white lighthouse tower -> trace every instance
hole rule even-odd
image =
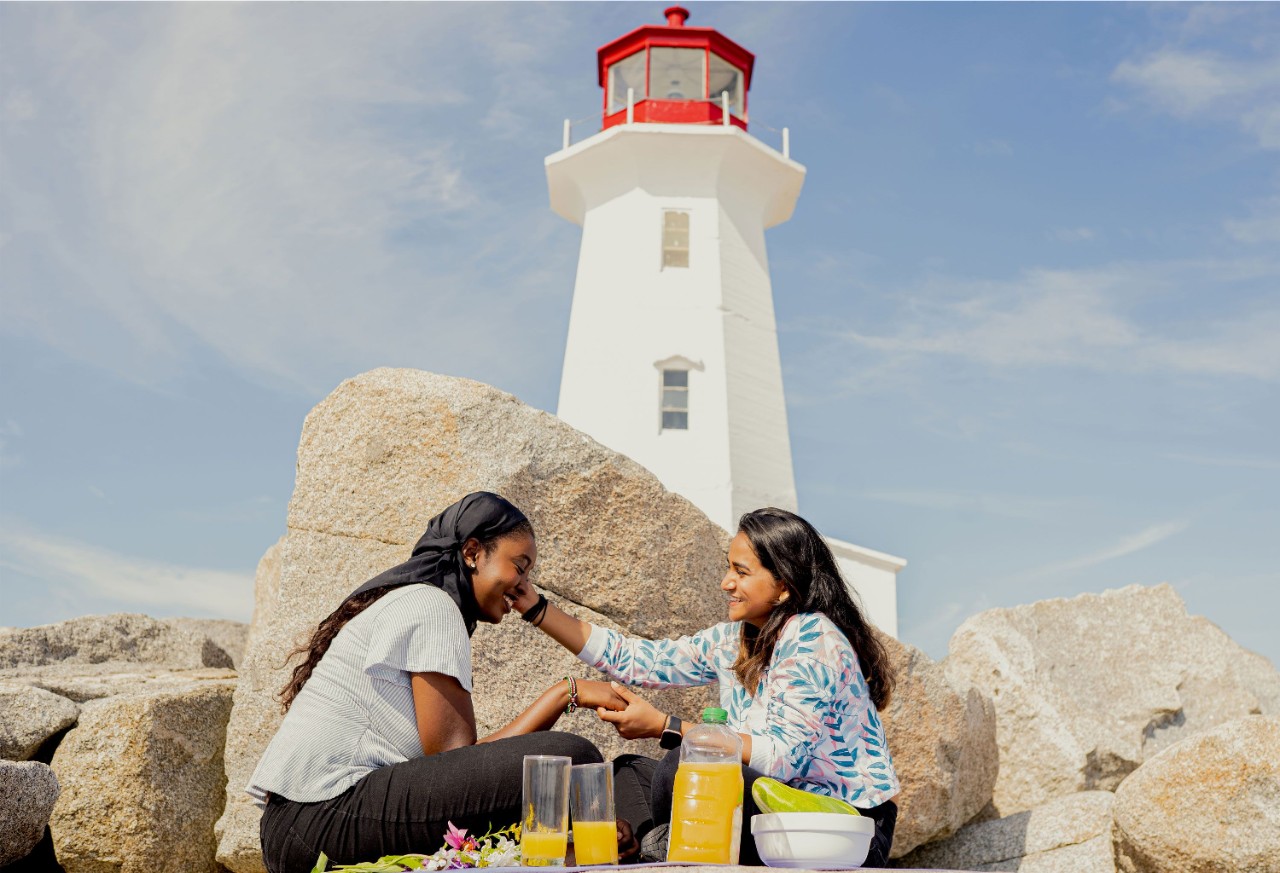
[[[566,122],[565,148],[545,159],[552,209],[583,229],[558,406],[560,418],[653,471],[667,488],[687,497],[713,520],[732,531],[742,513],[766,504],[795,510],[797,506],[764,230],[790,219],[804,181],[805,168],[788,157],[785,132],[781,154],[747,133],[748,97],[755,56],[713,29],[686,26],[687,9],[666,9],[667,24],[640,27],[598,49],[598,77],[604,92],[603,130],[571,145]],[[904,560],[829,539],[874,622],[896,635],[896,575]]]

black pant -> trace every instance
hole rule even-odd
[[[679,762],[679,749],[671,751],[660,761],[637,755],[622,755],[614,760],[615,784],[615,801],[617,817],[629,821],[638,839],[656,826],[670,823],[675,775]],[[896,819],[897,808],[892,800],[878,806],[859,810],[861,814],[874,820],[876,827],[868,857],[863,866],[880,867],[887,865]],[[750,792],[754,781],[764,775],[743,764],[742,770],[744,782],[743,829],[741,837],[739,864],[751,866],[762,866],[749,826],[750,817],[760,812]]]
[[[602,762],[602,755],[590,741],[571,734],[548,731],[504,739],[423,757],[375,770],[335,799],[301,804],[273,794],[261,820],[261,840],[265,864],[270,873],[310,873],[322,851],[334,865],[373,861],[386,854],[431,853],[441,848],[448,821],[477,835],[518,822],[521,816],[523,759],[525,755],[564,755],[572,758],[574,764]]]

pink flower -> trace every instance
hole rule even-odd
[[[467,836],[466,829],[459,829],[450,821],[448,824],[448,830],[444,838],[446,845],[456,850],[463,850],[468,842],[472,842]]]

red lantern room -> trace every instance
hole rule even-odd
[[[747,129],[747,97],[755,56],[712,28],[685,26],[689,11],[677,5],[664,10],[667,25],[644,25],[598,49],[598,78],[604,93],[603,128],[629,122],[697,124],[724,124],[727,106],[729,123]]]

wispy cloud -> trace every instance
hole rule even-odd
[[[1245,217],[1228,219],[1225,223],[1225,229],[1231,237],[1241,242],[1257,244],[1262,243],[1280,243],[1280,197],[1273,197],[1254,205],[1251,214]]]
[[[8,330],[38,337],[64,351],[143,383],[162,383],[195,357],[214,355],[256,378],[322,391],[357,369],[386,363],[443,368],[468,353],[468,305],[478,288],[486,294],[485,320],[554,370],[559,360],[539,343],[539,324],[552,331],[560,310],[531,304],[569,289],[547,281],[549,235],[573,236],[547,209],[535,168],[509,166],[499,140],[503,131],[527,136],[534,123],[547,125],[548,152],[554,144],[559,59],[535,50],[569,12],[548,7],[434,5],[385,7],[376,15],[344,5],[313,9],[228,5],[156,7],[79,7],[6,9],[8,38],[0,37],[0,185],[0,232],[8,236],[1,301]],[[499,121],[492,116],[495,106],[516,107]],[[516,172],[534,184],[511,184]]]
[[[1124,536],[1114,543],[1097,550],[1064,561],[1048,564],[1017,574],[1018,578],[1028,580],[1055,576],[1099,565],[1149,548],[1186,530],[1190,526],[1188,521],[1176,520],[1150,526],[1132,534]]]
[[[247,621],[253,605],[253,575],[178,565],[124,555],[65,537],[52,536],[30,528],[12,519],[4,519],[0,529],[0,566],[10,575],[18,574],[58,590],[72,589],[87,602],[105,602],[108,608],[122,608],[157,614],[182,613]]]
[[[1262,303],[1248,313],[1221,313],[1211,320],[1197,315],[1178,325],[1167,318],[1141,320],[1125,311],[1152,296],[1176,297],[1201,283],[1209,285],[1236,280],[1272,282],[1280,280],[1280,269],[1270,264],[1207,262],[1123,265],[1071,271],[1035,269],[1010,282],[977,282],[939,277],[910,297],[898,322],[904,326],[896,334],[873,334],[856,330],[837,331],[838,335],[857,345],[892,357],[946,356],[974,361],[992,367],[1062,366],[1131,373],[1179,373],[1280,381],[1280,304]]]
[[[1280,57],[1276,55],[1274,38],[1259,38],[1259,33],[1274,33],[1274,17],[1266,4],[1208,4],[1214,6],[1238,6],[1224,16],[1189,6],[1182,30],[1165,45],[1120,62],[1112,73],[1112,81],[1150,108],[1186,120],[1204,120],[1233,123],[1265,149],[1280,149]],[[1236,46],[1231,54],[1224,53],[1220,44],[1210,44],[1215,36],[1229,37]],[[1256,26],[1249,27],[1251,17]]]
[[[1086,242],[1094,239],[1097,235],[1094,229],[1087,227],[1078,227],[1074,228],[1060,228],[1054,229],[1051,233],[1051,237],[1056,240],[1067,243]]]

